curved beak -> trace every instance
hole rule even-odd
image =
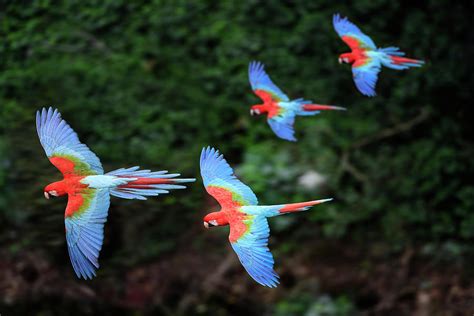
[[[209,229],[209,225],[208,222],[205,222],[203,223],[205,228],[208,229]]]
[[[340,64],[342,64],[343,63],[342,58],[338,58],[339,65]]]
[[[48,199],[50,198],[50,194],[49,196],[48,192],[45,191],[44,194],[45,198]]]
[[[260,115],[261,113],[259,109],[252,109],[251,108],[250,113],[252,116],[256,115]]]

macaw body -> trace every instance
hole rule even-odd
[[[313,104],[312,101],[301,99],[290,100],[288,96],[281,91],[271,80],[269,76],[265,72],[263,64],[256,62],[251,62],[249,66],[249,81],[254,92],[263,102],[263,104],[253,105],[250,111],[251,115],[257,115],[266,114],[268,123],[276,135],[281,138],[291,141],[295,141],[293,125],[296,116],[309,116],[319,114],[321,110],[345,110],[345,108],[336,106]]]
[[[403,57],[405,54],[396,47],[377,48],[375,44],[371,38],[363,33],[360,29],[346,18],[342,18],[338,13],[333,16],[333,24],[336,31],[341,38],[350,48],[352,52],[339,55],[339,63],[347,63],[352,65],[352,69],[354,81],[357,88],[361,93],[367,96],[376,96],[375,88],[379,73],[382,66],[393,69],[402,70],[412,67],[421,67],[424,63],[424,61]]]
[[[204,148],[201,154],[200,163],[201,173],[206,190],[211,195],[218,201],[221,207],[220,211],[207,214],[203,219],[205,228],[230,225],[229,240],[241,263],[252,278],[261,285],[275,288],[279,282],[277,273],[273,270],[274,260],[268,247],[269,229],[267,218],[289,213],[307,210],[312,206],[333,200],[331,199],[317,200],[299,203],[264,206],[258,205],[257,198],[250,188],[236,178],[232,169],[223,157],[218,151],[212,148]]]
[[[123,168],[104,174],[99,158],[85,145],[80,142],[77,135],[63,119],[58,111],[50,108],[37,112],[36,117],[37,131],[42,145],[50,161],[63,175],[63,179],[47,185],[44,189],[44,197],[68,195],[68,202],[65,212],[65,219],[66,237],[70,259],[76,274],[80,278],[90,279],[96,274],[96,270],[99,266],[98,259],[103,241],[103,228],[107,218],[111,195],[122,198],[145,200],[147,196],[156,196],[160,194],[168,193],[168,189],[180,189],[185,188],[181,183],[192,182],[196,179],[177,179],[178,174],[169,174],[165,171],[153,172],[149,170],[139,170],[139,167]]]

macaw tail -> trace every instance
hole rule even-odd
[[[382,58],[382,64],[388,68],[400,70],[407,69],[411,67],[421,67],[424,63],[424,61],[403,57],[406,53],[399,51],[399,47],[388,47],[386,48],[382,48],[378,50],[378,51],[386,54],[386,58]]]
[[[146,200],[146,196],[155,196],[168,193],[170,189],[182,189],[187,188],[183,185],[178,185],[181,183],[194,182],[196,179],[175,179],[181,174],[168,174],[167,171],[161,171],[153,172],[149,170],[139,170],[138,166],[127,168],[128,169],[122,168],[105,174],[122,178],[128,178],[135,179],[124,184],[111,189],[110,194],[117,197],[127,199],[135,199]]]
[[[324,110],[346,110],[346,108],[338,106],[327,105],[311,104],[304,104],[303,106],[303,110],[308,112]]]
[[[306,202],[295,203],[282,205],[282,207],[278,210],[278,214],[283,214],[302,211],[306,211],[307,210],[311,207],[315,205],[331,201],[333,200],[332,198],[328,198],[328,199],[315,200]]]
[[[245,213],[251,215],[262,215],[266,217],[272,217],[284,214],[296,212],[305,211],[311,207],[315,205],[324,203],[334,200],[331,198],[326,199],[316,200],[306,202],[294,203],[290,204],[272,205],[251,205],[241,206],[241,210]]]
[[[301,99],[298,99],[293,102],[299,103],[298,104],[299,109],[297,113],[297,114],[305,116],[318,114],[320,110],[346,110],[346,108],[337,106],[313,104],[312,101],[305,100]]]

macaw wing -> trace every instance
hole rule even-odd
[[[267,74],[264,69],[264,65],[259,62],[254,61],[249,64],[249,80],[252,88],[256,95],[260,97],[264,102],[269,101],[270,97],[274,102],[285,102],[289,101],[288,96],[284,93],[275,85]]]
[[[235,176],[232,169],[218,150],[208,147],[202,149],[200,160],[200,169],[204,184],[208,193],[214,197],[222,207],[228,206],[255,205],[259,204],[257,198],[252,190]]]
[[[287,113],[281,115],[273,116],[267,120],[271,128],[277,136],[283,139],[291,141],[295,141],[297,140],[294,136],[294,130],[293,126],[295,117],[291,114],[287,112]]]
[[[380,70],[381,70],[381,66],[379,61],[372,58],[367,58],[353,64],[352,68],[353,78],[356,86],[359,91],[363,94],[367,96],[376,96],[375,88]]]
[[[86,175],[103,174],[103,169],[99,159],[86,145],[80,142],[77,135],[74,131],[61,117],[60,113],[55,109],[49,108],[47,111],[44,107],[41,112],[37,110],[36,119],[37,132],[42,146],[51,162],[65,175],[71,174],[80,175]]]
[[[238,256],[241,263],[250,276],[257,282],[265,286],[272,287],[276,287],[279,282],[277,273],[273,270],[274,260],[272,255],[268,247],[269,229],[267,219],[263,216],[246,216],[243,220],[236,222],[230,224],[230,234],[229,238],[232,247]]]
[[[342,18],[338,13],[333,16],[333,24],[336,31],[341,38],[352,50],[363,49],[373,50],[377,49],[375,44],[371,38],[363,33],[356,25],[349,21],[347,17]]]
[[[90,279],[95,275],[95,271],[99,266],[98,259],[103,241],[103,236],[104,224],[107,220],[108,210],[110,202],[109,189],[103,189],[97,190],[93,189],[86,189],[84,193],[73,195],[69,195],[65,218],[66,236],[68,247],[69,256],[75,272],[79,278]]]

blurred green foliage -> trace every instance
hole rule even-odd
[[[354,310],[352,304],[349,299],[343,296],[334,299],[328,296],[322,296],[315,298],[305,294],[280,302],[276,307],[274,315],[277,316],[291,316],[295,315],[314,316],[344,316],[353,314]]]
[[[429,0],[418,6],[409,1],[365,0],[350,4],[319,1],[121,1],[42,1],[12,2],[0,11],[0,238],[1,247],[13,253],[30,249],[45,249],[56,262],[68,268],[63,232],[64,200],[43,201],[41,189],[61,176],[48,162],[35,134],[34,111],[44,106],[56,106],[85,143],[99,156],[106,170],[135,165],[153,169],[164,169],[199,178],[198,160],[201,147],[211,145],[219,149],[265,205],[334,196],[335,201],[309,213],[275,219],[271,224],[275,235],[272,247],[285,261],[284,252],[311,247],[310,238],[350,239],[362,246],[383,242],[385,251],[398,251],[408,246],[423,245],[435,250],[449,242],[458,260],[473,250],[474,224],[474,157],[472,113],[472,68],[464,63],[471,59],[473,34],[461,2]],[[200,219],[210,205],[200,180],[185,190],[143,202],[113,199],[106,231],[106,243],[101,258],[101,275],[114,275],[117,271],[179,251],[183,241],[206,250]],[[348,16],[380,46],[397,45],[410,56],[426,60],[425,67],[402,72],[383,69],[375,98],[365,98],[354,89],[350,68],[337,64],[337,56],[348,49],[333,30],[331,19],[335,11]],[[277,139],[263,119],[249,116],[249,106],[259,102],[248,85],[247,66],[252,59],[262,61],[273,80],[292,98],[304,97],[319,103],[346,106],[348,111],[297,119],[296,126],[297,144]],[[332,301],[335,312],[323,312],[317,307],[325,302],[302,303],[311,315],[343,315],[352,305],[344,299]],[[275,308],[282,316],[301,309],[296,302],[283,302]],[[301,181],[309,171],[325,180],[317,186],[306,188]],[[210,249],[222,255],[229,251],[223,234],[221,247]]]

